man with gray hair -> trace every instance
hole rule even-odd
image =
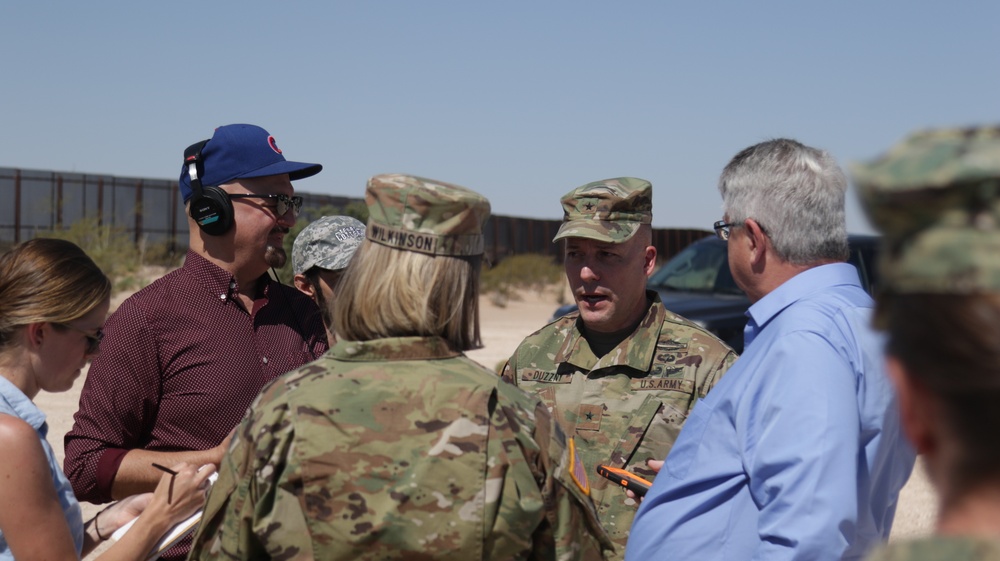
[[[714,225],[718,236],[728,241],[729,264],[735,280],[751,299],[744,354],[707,397],[697,404],[636,516],[626,551],[626,561],[655,558],[739,560],[748,559],[858,560],[873,545],[888,538],[899,492],[911,472],[915,454],[901,435],[893,392],[882,368],[882,340],[869,326],[874,303],[861,287],[856,269],[844,262],[848,254],[844,204],[847,180],[830,154],[785,138],[754,145],[736,155],[722,173],[719,186],[723,200],[724,219]]]
[[[292,249],[294,284],[297,289],[313,299],[320,310],[329,343],[333,345],[336,341],[332,310],[336,287],[339,280],[365,236],[365,225],[357,219],[347,216],[324,216],[306,226],[296,237]]]

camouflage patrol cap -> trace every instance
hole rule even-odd
[[[485,197],[464,187],[408,175],[396,174],[383,174],[371,178],[367,183],[366,198],[369,214],[366,237],[373,242],[399,249],[432,255],[455,256],[471,256],[482,255],[484,250],[483,227],[490,214],[490,203]]]
[[[296,237],[292,249],[293,274],[300,274],[314,267],[334,271],[346,268],[356,250],[365,236],[365,225],[358,220],[348,216],[324,216],[306,226]]]
[[[630,239],[638,230],[640,224],[650,224],[652,219],[652,184],[646,180],[630,177],[622,177],[593,182],[577,188],[564,195],[561,200],[564,211],[563,223],[554,238],[553,242],[570,237],[578,237],[613,243],[621,243]]]
[[[853,173],[865,208],[872,222],[883,232],[883,247],[880,258],[882,277],[879,291],[885,293],[942,293],[965,294],[987,291],[1000,291],[1000,136],[1000,126],[926,131],[911,135],[872,163],[853,166]]]

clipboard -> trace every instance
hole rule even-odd
[[[159,558],[163,552],[175,545],[182,539],[193,532],[197,527],[203,515],[203,509],[200,509],[188,518],[177,523],[160,539],[150,552],[146,558],[147,561],[153,561]],[[121,527],[112,534],[111,539],[118,542],[131,528],[139,517],[137,517]],[[214,484],[219,474],[214,472],[208,479],[210,484]]]

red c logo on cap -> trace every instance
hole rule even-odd
[[[277,153],[282,155],[282,151],[279,149],[273,136],[268,136],[268,143],[271,149]]]

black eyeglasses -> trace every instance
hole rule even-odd
[[[85,335],[87,342],[87,346],[85,354],[90,355],[95,354],[98,350],[104,336],[103,330],[98,327],[95,333],[91,333],[83,329],[67,323],[55,323],[54,325],[64,328],[71,329]]]
[[[743,224],[739,223],[728,223],[722,220],[713,223],[713,228],[717,237],[724,241],[728,241],[730,237],[730,230],[733,228],[743,227]],[[767,230],[757,221],[757,225],[761,231],[766,235],[768,234]]]
[[[739,226],[739,224],[734,224],[728,223],[723,220],[719,220],[721,221],[717,221],[713,224],[713,228],[717,237],[722,240],[728,241],[730,235],[730,228],[735,226]]]
[[[274,200],[276,201],[276,210],[277,216],[284,216],[289,210],[293,210],[293,216],[297,217],[304,201],[301,196],[289,196],[282,194],[228,194],[230,199],[256,198]]]

